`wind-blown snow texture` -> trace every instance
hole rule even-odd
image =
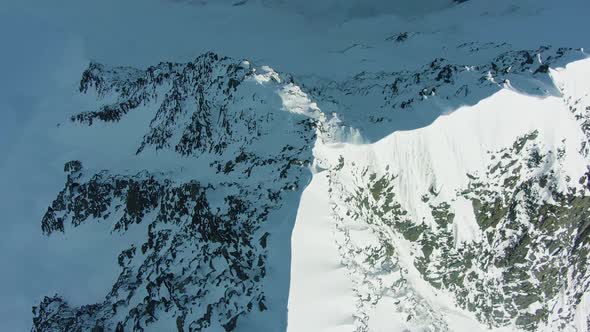
[[[7,188],[34,186],[35,178],[7,176],[20,173],[55,179],[38,190],[22,191],[21,195],[36,199],[35,227],[43,244],[58,251],[35,252],[65,270],[47,274],[43,280],[23,274],[18,277],[42,284],[32,301],[32,331],[590,331],[590,199],[590,63],[583,49],[589,40],[563,17],[581,17],[582,2],[498,2],[492,5],[479,1],[418,1],[402,5],[395,1],[324,1],[320,5],[307,1],[177,1],[136,6],[121,4],[119,14],[172,10],[177,20],[160,26],[149,38],[152,49],[129,62],[122,43],[108,52],[124,55],[117,61],[95,45],[96,58],[77,77],[75,96],[46,100],[39,109],[62,107],[67,111],[42,114],[12,149],[20,153],[2,167]],[[229,14],[234,37],[196,40],[194,49],[176,46],[173,62],[149,62],[163,53],[174,24],[212,27],[206,23],[195,23],[191,10],[208,23]],[[290,51],[242,40],[246,36],[279,43],[297,34],[301,22],[325,29],[285,44]],[[78,25],[88,40],[108,45],[115,24],[94,31],[91,24]],[[257,36],[250,36],[252,18],[264,18],[271,27]],[[561,24],[540,33],[524,31],[545,21],[552,16]],[[28,158],[32,145],[47,146],[47,152]],[[63,167],[62,179],[44,169]],[[88,21],[101,17],[90,11]]]

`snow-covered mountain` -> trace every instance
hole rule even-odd
[[[46,247],[30,245],[33,257],[46,262],[13,277],[38,284],[30,300],[32,331],[590,331],[590,60],[584,50],[590,40],[565,19],[583,17],[584,2],[525,1],[521,3],[472,1],[297,1],[165,1],[140,7],[121,5],[121,17],[144,10],[177,8],[180,21],[191,9],[210,20],[194,23],[196,27],[211,27],[218,14],[232,16],[228,39],[198,39],[196,50],[213,49],[186,59],[186,53],[146,65],[149,55],[136,62],[95,60],[68,69],[68,84],[56,87],[40,106],[41,111],[63,107],[63,111],[42,112],[13,147],[14,156],[0,165],[5,194],[0,202],[7,218],[32,225],[25,237]],[[295,36],[294,27],[301,22],[320,29],[317,35],[301,35],[289,46],[302,52],[289,55],[273,46],[268,37]],[[29,199],[31,214],[18,213],[8,202]],[[261,36],[251,36],[250,21],[268,19]],[[88,30],[89,23],[79,28],[97,42],[100,29]],[[158,36],[152,37],[154,53],[161,54]],[[8,226],[9,240],[24,238]],[[259,40],[233,45],[230,38]],[[2,264],[20,271],[15,259]],[[541,27],[548,17],[554,17],[553,26]],[[104,37],[115,36],[104,26]],[[123,52],[120,45],[109,52]]]
[[[124,138],[139,143],[129,157],[137,159],[137,167],[125,162],[126,169],[93,169],[79,160],[70,161],[63,167],[68,176],[64,188],[48,209],[42,221],[43,232],[49,236],[55,232],[68,232],[73,228],[82,228],[88,223],[106,223],[110,232],[135,239],[117,258],[121,271],[112,289],[101,303],[73,308],[59,296],[47,298],[34,311],[34,330],[130,330],[143,328],[193,330],[218,329],[233,330],[249,313],[270,311],[279,316],[285,295],[266,288],[285,277],[273,271],[288,267],[279,256],[269,263],[269,247],[277,249],[289,241],[281,233],[290,228],[296,211],[296,194],[308,182],[311,150],[320,113],[297,87],[267,67],[256,68],[246,61],[235,61],[209,52],[186,64],[162,63],[144,71],[91,64],[83,75],[79,91],[94,94],[102,101],[96,109],[73,115],[61,130],[91,130],[96,140],[108,136],[114,126],[126,132]],[[250,323],[262,329],[268,322],[262,320]]]

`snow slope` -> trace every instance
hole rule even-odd
[[[561,96],[536,97],[524,95],[508,87],[472,106],[463,107],[434,121],[431,125],[417,130],[396,132],[372,144],[329,143],[315,149],[316,158],[325,162],[324,167],[335,168],[343,159],[351,170],[331,176],[331,182],[345,182],[344,186],[357,185],[363,181],[357,174],[374,172],[378,177],[391,173],[396,174],[395,184],[397,200],[416,222],[421,220],[427,224],[435,224],[431,210],[420,198],[434,189],[438,201],[448,201],[455,212],[453,236],[458,245],[464,242],[482,242],[483,235],[475,219],[473,208],[458,192],[467,187],[471,179],[466,174],[484,174],[490,162],[488,151],[497,151],[512,144],[521,134],[537,130],[543,139],[544,148],[554,150],[565,143],[565,151],[578,151],[580,142],[585,141],[584,134]],[[308,216],[304,211],[311,208],[315,211],[327,210],[330,205],[346,206],[344,202],[334,199],[316,199],[306,205],[306,201],[315,197],[333,197],[332,191],[338,191],[337,187],[326,182],[326,171],[316,174],[318,184],[311,183],[304,194],[294,233],[294,243],[306,244],[299,253],[295,250],[292,265],[290,316],[308,324],[308,329],[302,329],[294,322],[292,331],[307,330],[324,330],[319,325],[329,318],[328,311],[322,311],[315,323],[309,322],[314,316],[308,312],[311,303],[320,303],[334,297],[330,290],[338,284],[326,271],[325,278],[312,278],[313,274],[318,272],[318,266],[328,267],[329,249],[313,245],[318,237],[332,237],[339,243],[339,232],[347,233],[358,248],[363,248],[376,239],[370,224],[359,224],[359,220],[344,219],[340,230],[320,231],[323,217],[315,215]],[[416,298],[420,298],[430,310],[441,314],[442,320],[433,322],[427,329],[436,330],[445,325],[452,331],[487,331],[487,327],[478,322],[473,315],[460,309],[447,291],[439,290],[424,282],[419,272],[414,270],[412,244],[406,241],[391,239],[400,253],[400,265],[408,270],[406,277]],[[407,320],[395,303],[397,294],[380,294],[369,288],[368,294],[380,296],[378,300],[360,311],[369,318],[365,327],[372,331],[421,330]],[[585,157],[572,152],[564,162],[562,171],[573,176],[584,174],[586,170]],[[587,77],[590,61],[582,60],[552,73],[558,83],[560,77],[570,75]],[[348,269],[352,279],[348,289],[362,297],[357,278],[363,278],[362,273],[351,264]],[[587,312],[575,326],[583,331]],[[346,311],[350,318],[360,316],[359,311]],[[512,330],[518,327],[510,326],[493,330]],[[589,86],[577,79],[575,85]],[[386,278],[369,274],[366,278]],[[334,317],[333,327],[341,326]],[[545,330],[550,331],[556,328],[550,326]],[[298,255],[306,259],[297,259]]]

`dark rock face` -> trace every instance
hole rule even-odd
[[[71,117],[71,121],[91,125],[96,121],[112,122],[121,120],[126,114],[150,103],[157,102],[158,106],[157,111],[137,151],[139,155],[145,148],[164,149],[173,149],[180,154],[186,156],[203,153],[211,153],[222,154],[229,145],[238,146],[246,146],[263,135],[260,125],[268,121],[268,114],[258,112],[250,105],[232,112],[231,107],[241,102],[236,92],[244,80],[252,77],[256,71],[248,62],[237,63],[233,60],[213,53],[207,53],[186,64],[164,63],[150,67],[145,72],[127,68],[109,69],[94,63],[84,72],[80,87],[80,92],[86,92],[90,89],[95,89],[100,97],[115,93],[117,102],[103,106],[97,110],[80,113]],[[249,97],[261,104],[269,102],[255,95]]]
[[[111,330],[116,323],[135,331],[157,320],[157,312],[166,312],[180,319],[179,324],[191,330],[198,330],[211,325],[214,319],[226,325],[228,331],[233,329],[239,316],[264,308],[265,299],[261,283],[265,276],[265,249],[259,241],[268,234],[261,228],[271,210],[277,208],[279,201],[266,199],[279,194],[270,190],[250,190],[231,183],[223,183],[215,187],[194,181],[178,184],[166,179],[160,180],[151,174],[141,173],[130,177],[113,175],[103,172],[94,175],[85,183],[76,183],[71,177],[43,220],[43,232],[64,231],[64,220],[70,220],[73,227],[98,219],[109,219],[110,215],[122,213],[113,228],[113,232],[125,232],[135,224],[147,224],[147,239],[140,245],[133,245],[118,256],[118,263],[122,270],[117,281],[102,303],[71,309],[62,298],[46,298],[39,308],[35,318],[35,329],[44,330],[53,325],[68,327],[67,330],[83,330],[88,326],[103,326]],[[230,193],[222,199],[223,209],[211,207],[212,196],[219,192]],[[113,322],[114,316],[124,315],[125,320]],[[216,293],[215,289],[223,286],[225,291]],[[268,204],[252,204],[266,200]],[[48,311],[56,311],[56,315],[49,315]]]
[[[33,331],[143,331],[155,323],[180,331],[200,331],[210,327],[232,331],[239,326],[241,316],[269,310],[264,286],[267,275],[267,252],[273,240],[267,229],[273,222],[270,214],[298,207],[286,205],[285,192],[299,192],[308,172],[306,167],[311,161],[311,148],[315,138],[315,120],[283,109],[281,100],[274,92],[281,87],[278,74],[268,83],[255,81],[256,69],[246,62],[236,62],[209,52],[187,64],[162,63],[143,71],[127,68],[110,68],[94,63],[84,72],[79,88],[84,94],[94,90],[101,100],[117,101],[71,117],[73,125],[92,126],[98,122],[124,124],[129,112],[149,112],[149,107],[157,109],[136,154],[149,154],[159,150],[172,150],[180,160],[208,160],[203,169],[195,170],[188,180],[178,180],[174,174],[165,169],[160,172],[141,170],[117,174],[110,170],[96,170],[80,161],[69,161],[64,168],[67,174],[65,186],[48,209],[41,223],[42,230],[47,235],[96,222],[112,224],[111,232],[124,235],[146,229],[146,237],[114,257],[120,268],[119,276],[111,289],[99,303],[74,307],[58,295],[47,297],[34,310]],[[284,135],[288,129],[288,138],[277,141],[272,135]]]
[[[582,179],[579,184],[569,183],[565,191],[558,184],[569,181],[560,168],[566,155],[563,149],[539,151],[542,141],[537,132],[533,131],[518,138],[513,145],[497,151],[489,151],[491,162],[486,173],[479,176],[465,174],[469,181],[468,187],[456,194],[471,201],[478,226],[484,236],[483,242],[458,243],[452,229],[458,225],[452,205],[437,198],[438,194],[433,188],[422,196],[422,202],[429,206],[435,225],[415,223],[416,216],[404,208],[397,195],[396,178],[401,174],[388,172],[379,177],[351,161],[342,161],[342,167],[331,171],[332,194],[340,203],[334,205],[337,220],[358,223],[372,228],[378,240],[377,244],[366,245],[361,251],[345,234],[342,246],[348,261],[354,259],[366,262],[366,267],[352,264],[351,268],[364,285],[374,285],[376,292],[359,300],[367,306],[384,289],[408,301],[412,300],[411,309],[405,308],[418,323],[435,322],[441,331],[447,330],[442,320],[423,306],[418,296],[406,298],[412,291],[401,281],[394,283],[394,288],[383,287],[377,276],[402,268],[395,254],[396,235],[406,240],[415,250],[412,263],[422,278],[435,288],[445,290],[453,294],[458,305],[475,314],[480,321],[491,327],[514,325],[519,329],[535,331],[549,322],[561,330],[568,328],[575,314],[575,310],[590,283],[588,264],[590,257],[590,200]],[[559,313],[559,318],[552,320],[550,315],[559,295],[566,305]],[[355,180],[344,184],[338,179],[342,168],[349,174],[353,174]]]

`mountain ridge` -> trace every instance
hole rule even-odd
[[[283,203],[285,193],[292,192],[300,200],[309,170],[328,170],[330,199],[336,231],[350,238],[348,226],[341,223],[353,213],[357,222],[377,218],[386,224],[375,229],[379,240],[388,245],[376,250],[374,259],[384,259],[378,251],[384,249],[390,266],[412,264],[413,277],[398,276],[397,283],[420,276],[435,289],[454,290],[457,305],[478,315],[473,319],[497,328],[511,323],[525,330],[532,330],[547,319],[548,311],[532,316],[526,313],[532,302],[498,316],[483,315],[481,299],[471,303],[470,296],[478,296],[483,300],[499,292],[485,293],[479,285],[469,295],[454,288],[470,278],[460,274],[450,279],[429,278],[426,271],[445,271],[445,262],[410,251],[396,258],[400,240],[383,238],[385,228],[392,227],[401,233],[409,248],[420,247],[425,253],[434,248],[451,253],[449,258],[470,262],[475,258],[457,258],[456,247],[473,248],[483,242],[463,239],[457,234],[443,229],[454,222],[456,203],[443,201],[428,206],[436,227],[432,232],[404,216],[411,214],[403,207],[416,199],[397,201],[394,186],[399,176],[385,171],[383,178],[368,172],[375,167],[347,163],[342,155],[333,161],[330,145],[345,143],[355,135],[364,136],[375,122],[371,116],[350,122],[343,110],[354,112],[354,106],[334,105],[334,93],[351,96],[347,86],[359,87],[367,74],[372,81],[393,82],[384,85],[369,83],[369,90],[361,88],[352,93],[374,99],[373,88],[389,91],[376,111],[405,112],[404,117],[417,116],[425,108],[389,101],[415,95],[416,101],[453,96],[462,102],[470,90],[518,92],[506,83],[514,77],[532,77],[522,86],[541,96],[554,93],[533,82],[555,82],[549,75],[553,57],[559,66],[562,57],[576,50],[541,48],[536,51],[518,51],[501,54],[491,65],[475,66],[474,72],[436,60],[415,73],[361,74],[343,85],[328,84],[332,92],[304,84],[299,87],[292,76],[279,74],[267,67],[256,67],[246,60],[237,61],[209,52],[186,64],[162,63],[142,71],[124,67],[110,69],[93,62],[83,74],[79,89],[81,93],[97,96],[103,105],[96,111],[85,111],[69,117],[69,123],[59,125],[65,131],[69,126],[90,128],[102,124],[134,125],[126,117],[142,111],[152,118],[137,140],[136,158],[168,149],[189,167],[191,159],[203,160],[199,165],[218,176],[199,176],[204,168],[183,180],[175,180],[179,170],[163,172],[127,170],[120,174],[107,170],[86,169],[85,162],[75,160],[66,164],[67,182],[43,217],[42,228],[46,235],[102,220],[111,224],[111,232],[124,234],[147,222],[147,240],[139,239],[117,257],[122,271],[113,289],[101,303],[73,308],[60,296],[46,297],[34,311],[34,330],[139,330],[173,322],[179,330],[236,329],[244,318],[273,308],[266,301],[265,284],[274,277],[266,275],[267,244],[272,247],[273,236],[266,229],[274,210],[295,209],[293,203]],[[539,135],[534,130],[519,138],[509,150],[503,149],[491,159],[505,159],[506,151],[516,155],[515,161],[503,166],[488,166],[488,175],[500,167],[510,167],[502,172],[539,167],[546,156],[556,152],[525,149]],[[422,299],[423,290],[401,285],[400,291],[414,293],[415,308],[403,307],[395,309],[410,315],[405,324],[441,331],[450,329],[449,321]],[[508,203],[481,203],[491,191],[478,189],[491,185],[491,178],[477,184],[478,175],[467,174],[470,185],[458,196],[472,201],[476,222],[474,227],[486,230],[490,222],[483,215],[503,204],[521,204],[519,200]],[[358,292],[355,331],[370,329],[368,308],[377,304],[365,301],[370,292]],[[559,193],[570,186],[561,184],[550,190],[562,206],[578,196],[576,189],[565,196]],[[546,168],[534,183],[562,183]],[[421,202],[436,200],[440,190],[434,184],[422,194]],[[339,183],[352,174],[361,187],[368,186],[369,197],[362,198],[367,189],[347,189],[349,180]],[[494,188],[525,186],[515,177],[503,179],[503,185],[493,184]],[[346,249],[341,255],[345,267],[359,258],[348,253],[359,249]],[[382,289],[384,281],[371,281],[370,277],[357,286]],[[574,253],[585,239],[583,227],[573,242]],[[220,285],[233,291],[222,296],[212,294]],[[188,250],[197,255],[187,264],[181,252]],[[336,243],[341,251],[352,245],[351,239]],[[526,150],[534,154],[520,161],[518,154]],[[577,272],[581,281],[590,280],[584,272]],[[504,211],[498,217],[492,216],[492,226],[496,226]],[[201,264],[191,273],[191,267],[196,258]],[[352,145],[353,151],[372,144]],[[335,106],[341,113],[325,114]],[[467,73],[467,91],[461,73]],[[276,133],[276,128],[283,128],[284,133]],[[107,133],[107,127],[96,129]]]

